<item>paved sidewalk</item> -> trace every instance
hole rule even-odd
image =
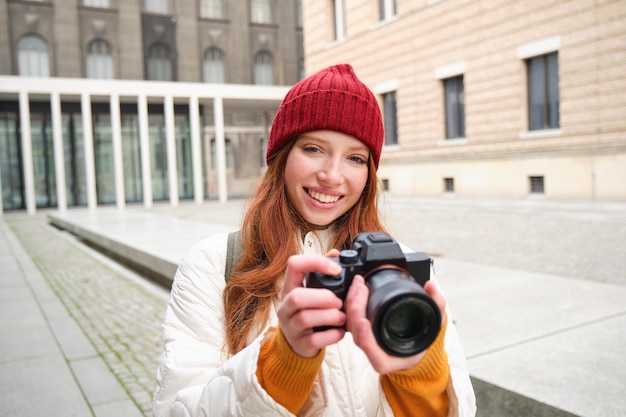
[[[626,265],[626,203],[607,203],[387,198],[382,207],[394,236],[413,248],[436,255],[436,272],[449,301],[477,389],[480,417],[545,416],[620,417],[626,414],[626,399],[621,392],[626,380]],[[48,226],[42,218],[29,219],[23,215],[5,214],[0,242],[2,268],[13,272],[0,280],[0,285],[17,291],[15,296],[0,295],[1,308],[5,318],[23,308],[30,308],[50,302],[56,306],[52,311],[41,307],[35,331],[15,332],[27,327],[11,320],[0,321],[0,336],[12,334],[12,346],[1,344],[5,359],[16,355],[16,360],[0,360],[0,389],[0,408],[10,410],[9,415],[44,416],[56,413],[21,412],[20,403],[35,404],[28,375],[18,382],[10,367],[19,367],[34,355],[19,351],[23,346],[45,346],[58,361],[66,363],[52,379],[72,396],[74,408],[83,403],[88,409],[62,415],[132,415],[132,411],[106,414],[118,406],[147,416],[160,340],[160,324],[166,300],[163,292],[141,283],[120,268]],[[241,200],[222,204],[210,202],[199,206],[183,203],[177,208],[157,205],[151,210],[132,206],[123,211],[103,207],[94,212],[75,208],[63,214],[49,212],[50,220],[118,256],[130,259],[155,275],[162,273],[162,283],[171,278],[176,265],[192,244],[211,233],[233,230],[238,226],[244,206]],[[100,359],[104,381],[113,376],[124,394],[102,399],[92,397],[88,382],[73,361]],[[73,331],[55,333],[54,314],[59,314]],[[75,356],[57,340],[66,340],[73,350],[82,345],[85,352]],[[44,334],[52,333],[42,345],[33,344],[29,338]],[[42,402],[56,400],[53,389],[42,395]],[[27,287],[42,288],[48,287],[43,296]],[[38,391],[51,384],[43,378]]]
[[[19,215],[8,215],[10,227],[0,218],[0,304],[0,415],[34,417],[55,416],[138,417],[151,415],[151,401],[156,365],[161,345],[160,325],[167,299],[167,291],[143,283],[140,279],[48,225],[44,215],[31,218]]]
[[[82,359],[88,361],[96,358],[95,351],[79,337],[73,337],[76,348],[73,352],[64,352],[61,343],[54,330],[66,327],[58,333],[68,334],[76,330],[76,326],[50,289],[36,267],[8,229],[5,223],[0,220],[0,259],[2,270],[0,285],[0,373],[0,407],[3,415],[27,416],[60,415],[82,416],[91,414],[89,406],[68,364],[77,363]],[[86,347],[81,353],[80,346]]]

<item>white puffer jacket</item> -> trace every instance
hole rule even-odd
[[[164,350],[157,373],[157,385],[154,397],[153,412],[155,417],[205,416],[210,417],[233,416],[293,416],[290,412],[268,395],[256,379],[256,370],[261,340],[265,329],[249,339],[248,347],[229,359],[225,352],[225,333],[222,294],[225,284],[224,274],[227,242],[227,234],[219,234],[202,241],[193,247],[180,265],[176,273],[164,324]],[[323,363],[311,393],[298,416],[364,416],[390,417],[393,413],[386,399],[378,376],[361,350],[354,345],[350,333],[338,343],[327,347]],[[450,402],[449,416],[472,417],[476,412],[475,399],[462,349],[450,316],[445,339],[451,374],[451,382],[448,387]],[[319,232],[306,234],[302,248],[303,254],[325,254],[327,246],[318,239]],[[277,318],[273,311],[270,326],[277,326]],[[321,241],[327,241],[327,233],[321,233]]]

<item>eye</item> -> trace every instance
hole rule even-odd
[[[320,149],[314,146],[308,145],[307,145],[303,147],[304,152],[311,153],[317,153],[321,152]]]
[[[362,156],[357,155],[353,155],[348,158],[349,160],[358,164],[365,164],[367,163],[367,159]]]

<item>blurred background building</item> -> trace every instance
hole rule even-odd
[[[333,63],[348,62],[377,95],[385,117],[386,141],[379,173],[386,190],[397,195],[626,200],[626,3],[622,0],[571,1],[443,0],[0,0],[0,157],[3,210],[102,205],[167,201],[177,205],[179,199],[205,199],[247,194],[264,170],[264,145],[275,110],[291,84],[307,75]]]
[[[339,60],[352,63],[357,73],[378,95],[385,114],[386,142],[379,173],[393,194],[510,197],[540,196],[544,198],[626,200],[626,2],[622,0],[575,1],[561,0],[522,1],[500,0],[345,0],[323,1],[309,0],[304,2],[304,33],[307,74]]]
[[[0,78],[0,155],[3,210],[43,207],[72,206],[156,201],[216,197],[219,191],[218,164],[222,155],[229,195],[246,194],[263,171],[266,133],[286,88],[304,76],[301,2],[297,0],[0,0],[0,75],[17,76]],[[193,138],[194,128],[202,126],[196,151]],[[62,144],[54,144],[56,117]],[[216,124],[223,130],[223,144],[216,140]],[[196,165],[201,165],[194,178],[194,157],[200,154]],[[58,186],[60,174],[64,177],[65,187]],[[82,116],[91,113],[89,120]]]

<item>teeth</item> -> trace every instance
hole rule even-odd
[[[328,195],[320,193],[315,191],[309,190],[309,192],[310,196],[319,201],[325,203],[333,203],[339,200],[339,196]]]

